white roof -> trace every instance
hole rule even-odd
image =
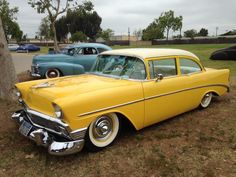
[[[132,48],[130,49],[120,49],[103,52],[102,54],[111,55],[120,55],[131,56],[139,58],[144,60],[144,59],[156,57],[174,56],[188,56],[193,57],[198,59],[198,57],[192,53],[184,50],[177,49],[173,49],[155,48]]]

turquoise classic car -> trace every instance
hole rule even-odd
[[[44,78],[52,78],[69,75],[73,75],[82,74],[89,71],[94,63],[98,54],[112,49],[110,47],[102,44],[94,43],[79,43],[81,44],[76,44],[70,45],[62,50],[60,54],[56,54],[38,55],[34,56],[33,59],[31,69],[31,76],[33,77]]]

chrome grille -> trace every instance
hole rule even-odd
[[[39,74],[39,71],[38,66],[34,65],[32,65],[31,68],[31,73],[38,74]]]
[[[62,134],[66,135],[67,134],[65,128],[64,128],[57,123],[58,122],[53,122],[49,120],[43,118],[39,116],[33,114],[27,113],[27,115],[31,122],[35,125],[39,127],[44,128],[50,131],[55,133]],[[63,129],[64,131],[61,130]]]

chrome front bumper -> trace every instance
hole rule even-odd
[[[35,78],[40,78],[41,76],[42,75],[38,74],[30,72],[30,75]]]
[[[65,138],[65,137],[63,137],[50,131],[47,128],[43,128],[44,127],[38,126],[33,123],[33,122],[32,123],[26,112],[23,110],[15,112],[14,114],[12,115],[12,119],[15,120],[21,126],[24,122],[27,122],[28,125],[30,124],[32,126],[27,134],[23,134],[26,137],[34,141],[37,145],[43,146],[48,148],[48,152],[53,155],[69,155],[81,151],[84,145],[84,139],[85,132],[86,129],[81,130],[81,133],[79,133],[79,131],[76,131],[76,134],[73,134],[73,132],[69,134],[72,138]],[[75,135],[77,134],[77,137],[79,137],[80,139],[73,139],[73,137],[76,137]],[[78,136],[78,134],[80,134],[81,136]],[[20,131],[20,129],[19,130]]]
[[[33,64],[31,67],[31,71],[30,74],[32,77],[39,78],[41,77],[39,70],[39,66],[36,64],[37,65]]]

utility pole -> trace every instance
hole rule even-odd
[[[216,27],[216,38],[218,35],[218,31],[219,27]]]
[[[130,46],[130,28],[128,26],[128,42]]]
[[[70,28],[70,24],[68,22],[67,27],[68,31],[67,38],[67,43],[69,43],[69,38]]]

